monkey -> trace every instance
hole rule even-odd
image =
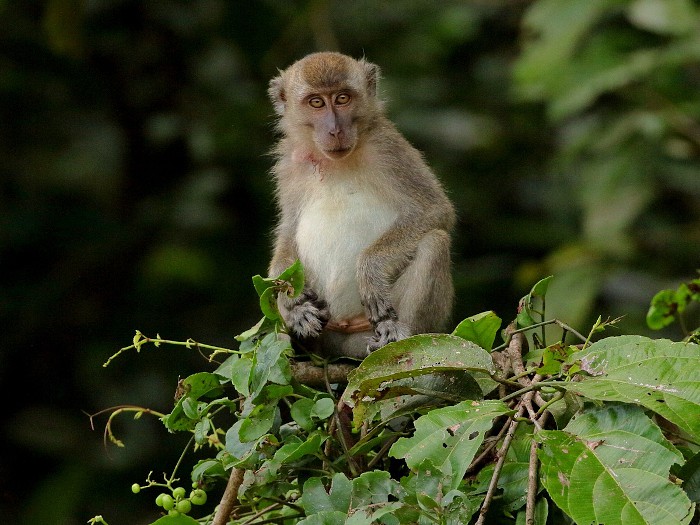
[[[272,152],[276,160],[272,169],[278,213],[269,275],[275,276],[299,259],[305,270],[305,289],[296,299],[280,293],[277,304],[292,338],[324,354],[361,359],[382,346],[415,334],[442,331],[449,320],[454,300],[451,261],[451,233],[456,219],[454,207],[441,183],[420,154],[385,115],[384,104],[378,95],[379,67],[369,61],[334,52],[316,52],[297,61],[270,80],[268,92],[277,116],[277,128],[281,136]]]

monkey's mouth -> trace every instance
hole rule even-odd
[[[328,149],[323,150],[324,154],[330,158],[334,160],[341,159],[347,156],[353,151],[353,147],[339,147]]]

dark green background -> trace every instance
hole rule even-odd
[[[625,316],[616,333],[649,333],[642,320],[654,292],[694,276],[700,264],[700,23],[697,1],[675,0],[326,1],[0,0],[0,379],[3,401],[0,459],[0,523],[80,525],[99,513],[112,525],[151,523],[157,516],[154,490],[132,496],[129,485],[172,468],[188,436],[167,434],[157,419],[121,417],[114,426],[126,449],[101,445],[105,416],[96,419],[94,432],[86,414],[120,404],[138,404],[168,413],[178,378],[210,366],[194,351],[168,346],[122,357],[105,370],[101,364],[120,347],[130,344],[134,331],[233,347],[233,337],[260,318],[250,276],[266,271],[274,213],[268,153],[274,141],[272,109],[266,97],[267,81],[280,70],[312,50],[336,49],[380,64],[384,77],[380,86],[389,114],[443,180],[460,214],[454,237],[454,272],[458,297],[454,321],[488,309],[510,321],[519,300],[538,279],[554,273],[548,308],[584,333],[598,315]]]

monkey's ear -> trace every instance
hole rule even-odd
[[[286,95],[284,91],[284,84],[281,74],[271,80],[269,84],[268,94],[273,104],[273,106],[277,114],[282,115],[284,114],[286,99]]]
[[[377,65],[367,61],[363,59],[361,62],[364,68],[365,72],[366,84],[368,93],[372,96],[376,96],[377,92],[377,86],[380,76],[380,69]]]

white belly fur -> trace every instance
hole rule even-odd
[[[305,268],[307,283],[324,299],[328,302],[332,318],[338,320],[351,318],[363,313],[356,278],[356,263],[360,253],[382,235],[396,219],[397,213],[378,197],[376,192],[363,190],[352,180],[327,178],[316,187],[314,194],[310,196],[300,216],[296,236],[296,241],[300,258]]]

